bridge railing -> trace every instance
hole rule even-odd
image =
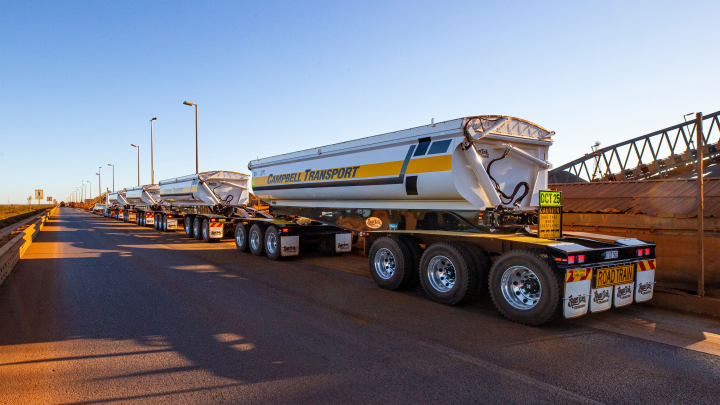
[[[696,120],[685,122],[597,150],[582,157],[551,170],[549,176],[549,183],[559,183],[593,181],[611,181],[634,180],[653,178],[673,178],[694,173],[697,160],[697,151],[695,145]],[[713,133],[717,136],[720,131],[719,111],[703,116],[703,150],[701,156],[709,161],[705,165],[720,163],[720,145],[712,140]]]

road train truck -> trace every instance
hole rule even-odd
[[[653,295],[656,245],[635,239],[562,232],[562,198],[559,192],[548,190],[548,153],[554,133],[529,121],[507,116],[488,115],[468,117],[252,161],[247,165],[252,174],[252,191],[270,206],[270,215],[300,217],[353,231],[364,238],[370,274],[378,287],[394,290],[410,287],[418,281],[430,299],[449,305],[460,304],[488,293],[500,313],[510,320],[529,325],[540,325],[560,316],[571,318],[649,300]],[[266,229],[265,244],[274,242]]]
[[[144,226],[154,226],[157,213],[161,212],[163,208],[159,196],[159,185],[155,184],[151,184],[125,189],[125,200],[130,204],[127,208],[129,211],[129,219],[125,222],[134,221],[137,225]]]
[[[256,255],[264,254],[275,260],[288,256],[298,255],[301,249],[315,247],[322,252],[331,254],[351,251],[352,233],[348,230],[337,226],[288,215],[273,216],[251,204],[250,175],[228,171],[211,171],[165,180],[159,182],[159,196],[163,203],[177,208],[170,213],[161,215],[160,220],[164,229],[176,229],[181,223],[187,236],[206,242],[217,242],[226,236],[234,236],[238,250],[251,252]]]

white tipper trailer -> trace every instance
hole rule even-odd
[[[124,190],[119,190],[119,191],[107,194],[106,199],[106,203],[105,216],[118,220],[124,220],[124,215],[125,207],[127,203],[124,196]]]
[[[155,184],[150,184],[141,186],[125,189],[125,200],[130,204],[127,208],[132,212],[130,220],[134,220],[139,226],[153,226],[156,213],[161,212],[163,205],[160,200],[159,195],[159,185]]]
[[[182,222],[186,236],[207,242],[219,242],[225,235],[234,236],[238,250],[251,252],[256,255],[265,254],[270,258],[276,260],[286,256],[298,255],[302,245],[318,245],[320,251],[330,254],[350,251],[352,234],[348,230],[315,221],[287,216],[275,217],[248,205],[250,198],[249,175],[227,171],[211,171],[165,180],[159,183],[159,196],[162,203],[176,208],[172,212],[161,214],[159,219],[163,230],[174,229]],[[264,242],[270,240],[269,244]]]
[[[291,215],[338,226],[360,233],[364,238],[370,273],[378,287],[394,290],[410,287],[418,281],[430,299],[449,305],[461,304],[488,292],[499,312],[508,319],[528,325],[544,324],[560,315],[571,318],[649,300],[654,292],[655,245],[644,241],[597,235],[581,237],[567,232],[562,236],[560,194],[547,192],[548,154],[554,133],[532,122],[509,116],[486,115],[468,117],[252,161],[247,165],[252,173],[253,193],[270,205],[270,213],[276,216]],[[556,234],[552,237],[540,238],[534,229],[539,219],[550,218],[542,227]],[[558,200],[540,202],[549,195]]]

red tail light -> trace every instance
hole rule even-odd
[[[637,255],[639,256],[643,256],[644,254],[644,250],[642,249],[637,249]]]
[[[568,259],[567,260],[568,264],[574,264],[575,262],[576,256],[572,255],[574,256],[568,256]]]
[[[579,263],[584,263],[585,261],[585,255],[577,255],[578,264]]]
[[[283,228],[282,231],[284,233],[288,233],[289,231],[289,229],[287,228]]]
[[[218,221],[214,218],[211,218],[210,220],[211,222],[215,222]]]
[[[645,248],[645,255],[650,255],[651,253],[651,249],[649,248]]]

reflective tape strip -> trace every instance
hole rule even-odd
[[[222,227],[223,225],[223,223],[211,222],[209,224],[210,227]]]
[[[654,259],[652,260],[642,261],[638,262],[638,271],[640,271],[655,270],[656,266],[656,260]]]
[[[592,269],[577,269],[575,270],[571,270],[567,271],[566,276],[566,283],[573,282],[582,281],[590,279],[592,274]]]

